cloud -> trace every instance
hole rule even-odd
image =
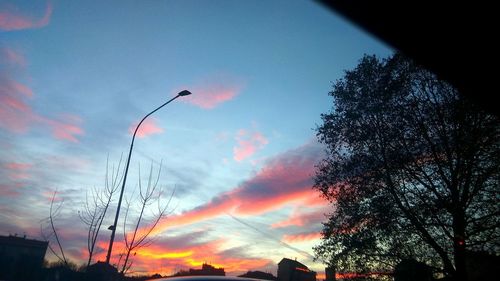
[[[2,8],[2,11],[0,11],[0,30],[7,31],[21,30],[25,29],[40,28],[46,26],[50,21],[52,13],[52,5],[50,1],[48,1],[45,7],[44,13],[42,17],[38,18],[28,15],[19,12],[19,8],[13,5],[3,4],[0,8]]]
[[[162,133],[164,130],[156,124],[156,119],[152,118],[148,119],[146,119],[141,125],[138,130],[136,136],[140,138],[142,138],[146,137],[150,135]],[[133,123],[129,128],[129,135],[133,135],[138,123]]]
[[[171,273],[178,269],[201,268],[202,264],[207,262],[216,267],[223,267],[226,272],[245,272],[251,269],[263,268],[275,262],[267,259],[256,258],[246,255],[242,249],[236,249],[222,250],[226,241],[219,239],[196,244],[191,246],[189,245],[182,250],[171,250],[169,246],[164,244],[160,246],[155,245],[138,251],[134,261],[134,266],[142,271],[151,272],[149,273],[157,272],[162,261],[164,261],[163,268],[164,273]]]
[[[10,65],[15,66],[25,67],[27,63],[26,60],[23,55],[16,51],[10,48],[2,47],[4,48],[0,48],[0,57],[4,58],[5,62]]]
[[[223,239],[207,240],[202,238],[207,236],[207,231],[195,231],[197,232],[183,234],[170,237],[158,237],[153,244],[144,248],[138,249],[132,257],[135,271],[153,274],[151,273],[172,274],[179,270],[187,270],[190,268],[200,268],[202,264],[207,262],[216,267],[223,267],[226,272],[244,272],[251,269],[260,268],[264,268],[273,262],[267,259],[256,258],[248,255],[244,248],[225,248],[226,241]],[[119,254],[124,247],[123,241],[115,241],[113,260],[118,260]],[[96,260],[105,260],[106,251],[102,251],[96,256]],[[98,245],[99,249],[107,249],[107,241],[100,241]],[[85,249],[82,248],[81,258],[85,258]]]
[[[2,167],[6,173],[8,178],[12,180],[20,180],[27,179],[30,177],[28,171],[32,166],[32,164],[27,163],[11,162],[7,162],[2,165]]]
[[[322,236],[320,232],[311,232],[307,233],[289,234],[287,234],[283,235],[282,241],[288,243],[293,243],[304,242],[321,239]]]
[[[21,194],[19,190],[20,186],[19,184],[0,184],[0,197],[6,197],[4,198],[11,197],[17,197]]]
[[[234,81],[234,79],[223,77],[215,77],[202,82],[197,83],[197,84],[185,87],[191,91],[192,95],[187,96],[181,98],[181,101],[197,106],[204,109],[212,109],[221,104],[227,101],[231,100],[237,96],[241,90],[242,86]]]
[[[180,214],[170,217],[158,226],[157,232],[161,232],[167,228],[189,224],[213,218],[228,213],[239,215],[258,215],[281,208],[288,204],[313,204],[309,207],[318,206],[316,201],[312,199],[318,197],[318,193],[312,189],[312,176],[314,172],[314,165],[322,158],[323,149],[316,143],[311,142],[296,149],[288,151],[272,159],[253,177],[231,190],[215,197],[209,202]]]
[[[53,129],[53,134],[55,138],[62,140],[67,140],[73,142],[79,142],[75,135],[82,135],[83,133],[83,129],[73,124],[68,124],[57,122],[55,122],[52,129]]]
[[[178,234],[188,228],[171,228],[194,223],[230,213],[237,215],[257,215],[289,205],[304,205],[315,201],[310,199],[318,196],[317,192],[311,189],[314,166],[322,155],[323,148],[315,143],[309,143],[303,146],[286,152],[267,161],[264,167],[253,176],[233,189],[218,195],[207,203],[177,215],[170,216],[158,226],[157,231],[151,235],[159,234],[151,246],[138,250],[134,257],[134,271],[154,273],[161,270],[161,274],[172,274],[177,269],[200,268],[203,262],[208,262],[217,267],[224,267],[227,272],[242,272],[247,270],[264,269],[275,263],[271,260],[254,257],[249,255],[248,247],[228,247],[233,242],[223,238],[211,239],[211,233],[207,230],[197,231],[185,234]],[[98,247],[99,252],[94,260],[104,260],[108,244],[107,237],[100,240]],[[119,237],[115,242],[113,259],[117,260],[123,246],[123,238]],[[85,257],[84,244],[78,242],[79,251],[81,260]],[[67,241],[76,241],[76,233],[68,233]],[[284,238],[298,241],[308,239],[290,236]],[[318,205],[306,205],[311,208],[320,208]],[[165,233],[173,236],[164,237]],[[162,232],[168,228],[170,232]]]
[[[285,220],[277,222],[271,225],[272,228],[279,228],[291,226],[297,226],[301,227],[304,226],[308,226],[312,224],[317,224],[325,219],[325,209],[321,208],[321,209],[303,213],[296,210]],[[326,204],[328,202],[324,201],[322,203]]]
[[[65,140],[73,142],[79,142],[75,135],[83,135],[84,133],[83,129],[77,125],[83,121],[77,116],[65,114],[59,118],[65,120],[63,121],[46,118],[41,116],[37,116],[37,120],[47,125],[51,128],[53,136],[57,139],[61,140]]]
[[[30,99],[33,98],[34,94],[31,88],[16,80],[8,73],[4,71],[0,71],[0,127],[14,133],[22,134],[27,132],[33,127],[38,127],[43,130],[48,128],[56,139],[74,142],[78,142],[77,135],[84,135],[84,131],[79,125],[82,120],[76,116],[68,114],[61,114],[57,119],[48,117],[34,112],[32,108],[29,104]],[[9,61],[9,56],[17,61],[25,61],[23,56],[13,50],[0,52],[0,59],[7,58]],[[15,67],[20,65],[18,63],[12,66]]]
[[[20,83],[11,79],[4,72],[0,72],[0,126],[11,131],[20,133],[27,131],[29,125],[33,120],[33,114],[31,108],[27,103],[27,99],[33,96],[32,90]]]
[[[249,132],[242,129],[237,132],[236,139],[238,145],[233,148],[234,155],[234,159],[239,162],[253,155],[256,151],[261,149],[268,144],[268,140],[264,136],[264,135],[259,132]]]
[[[28,169],[32,166],[32,164],[24,163],[11,162],[3,164],[4,168],[12,170],[21,171]]]

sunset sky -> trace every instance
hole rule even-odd
[[[76,213],[82,209],[88,189],[104,187],[107,160],[116,166],[122,154],[126,159],[134,126],[146,114],[185,88],[194,94],[176,100],[151,116],[142,126],[135,143],[125,193],[129,201],[136,203],[140,164],[142,183],[146,184],[149,167],[156,173],[162,163],[160,183],[166,197],[175,188],[175,194],[170,206],[171,215],[158,226],[154,245],[137,252],[133,262],[133,272],[171,274],[180,269],[197,268],[204,262],[225,268],[229,276],[252,270],[268,271],[276,275],[277,264],[283,257],[294,258],[323,275],[324,264],[312,260],[312,247],[318,243],[324,215],[330,207],[311,187],[315,164],[322,158],[324,148],[317,143],[314,130],[321,121],[320,114],[331,110],[332,102],[328,94],[333,82],[342,77],[344,70],[353,68],[364,54],[391,55],[390,49],[321,5],[308,1],[56,1],[0,1],[0,235],[18,234],[41,240],[40,226],[48,215],[51,195],[57,189],[56,203],[62,205],[56,224],[67,255],[79,265],[85,261],[86,229]],[[98,259],[104,260],[117,198],[100,234]],[[120,219],[113,259],[123,247],[122,223]],[[137,207],[129,216],[137,216]],[[149,218],[154,209],[146,211]]]

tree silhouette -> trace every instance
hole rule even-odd
[[[49,217],[44,219],[44,220],[47,225],[45,228],[42,222],[41,227],[41,235],[45,241],[49,241],[48,247],[49,249],[59,261],[59,262],[63,264],[68,268],[70,264],[66,257],[63,246],[58,234],[57,229],[55,225],[55,221],[56,217],[60,214],[61,209],[63,205],[63,199],[56,207],[54,203],[56,200],[57,190],[55,190],[52,195],[49,210]],[[57,245],[57,249],[53,248],[50,242],[54,238]]]
[[[112,200],[114,194],[118,189],[123,178],[123,172],[120,174],[120,168],[122,160],[122,156],[121,155],[117,168],[113,165],[110,174],[109,167],[109,156],[106,162],[106,167],[105,184],[103,189],[91,188],[86,194],[86,199],[82,210],[78,212],[80,220],[86,225],[87,231],[87,248],[88,258],[86,267],[88,268],[91,264],[100,230],[105,217]]]
[[[466,263],[466,250],[498,252],[500,241],[499,197],[500,165],[499,117],[487,113],[464,98],[452,87],[397,53],[388,59],[380,60],[373,56],[365,56],[354,70],[346,72],[344,78],[336,82],[330,95],[334,98],[332,111],[322,115],[323,124],[317,128],[317,138],[326,145],[327,156],[317,166],[314,186],[334,205],[334,209],[324,226],[322,243],[315,248],[316,258],[324,258],[333,266],[339,269],[363,271],[387,270],[403,259],[414,258],[428,263],[456,280],[467,280]]]
[[[161,199],[162,191],[158,189],[158,184],[161,172],[161,163],[156,177],[153,176],[153,163],[151,165],[146,186],[143,187],[141,178],[140,165],[139,168],[139,210],[139,215],[133,225],[133,231],[127,232],[127,225],[130,218],[129,216],[131,212],[132,206],[131,200],[126,200],[126,208],[123,225],[123,234],[125,247],[124,251],[120,256],[118,263],[119,267],[121,262],[121,274],[126,273],[132,266],[131,256],[132,251],[135,255],[140,248],[149,246],[153,241],[152,233],[160,221],[170,214],[168,208],[173,197],[175,190],[173,190],[167,202],[163,203]],[[141,224],[143,224],[145,219],[145,212],[147,207],[156,203],[157,211],[151,216],[150,223],[141,229]]]

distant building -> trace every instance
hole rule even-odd
[[[278,281],[316,281],[316,272],[309,270],[309,268],[301,263],[291,259],[283,258],[278,264]]]
[[[201,269],[189,269],[189,271],[180,271],[173,275],[176,276],[198,276],[202,275],[217,276],[225,276],[225,273],[224,268],[215,268],[214,266],[204,263]]]
[[[248,271],[247,273],[240,275],[237,277],[242,277],[258,279],[267,280],[273,280],[273,281],[277,280],[277,277],[276,277],[270,273],[266,273],[261,271]]]
[[[0,280],[16,280],[20,281],[29,280],[37,280],[40,274],[46,251],[48,246],[48,242],[29,239],[24,237],[10,236],[0,236]]]

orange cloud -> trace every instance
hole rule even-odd
[[[228,213],[233,213],[237,215],[257,215],[274,210],[278,209],[288,204],[299,204],[307,206],[308,202],[315,201],[311,198],[317,197],[318,193],[312,189],[312,176],[314,172],[314,165],[320,158],[322,154],[322,149],[315,144],[309,144],[297,149],[289,151],[273,159],[253,177],[232,190],[221,194],[215,197],[209,202],[178,215],[171,216],[157,226],[156,232],[161,232],[168,228],[180,226],[197,222],[213,218]]]
[[[136,135],[137,137],[142,138],[149,136],[149,135],[162,133],[164,130],[156,124],[156,119],[152,118],[149,118],[144,121],[139,128]],[[138,123],[133,123],[129,128],[129,135],[133,135]]]
[[[222,214],[227,211],[231,210],[236,204],[229,198],[223,200],[219,200],[216,198],[210,202],[179,215],[171,216],[169,217],[158,226],[156,230],[159,232],[169,227],[186,225],[213,218],[218,216]]]
[[[241,198],[240,204],[234,208],[235,214],[246,215],[259,215],[271,211],[277,210],[288,204],[299,203],[304,203],[304,198],[308,198],[314,192],[310,186],[302,186],[303,190],[287,193],[289,194],[277,194],[273,196],[268,197],[259,195],[259,197],[255,202],[246,201],[245,198]]]
[[[307,233],[291,234],[287,234],[283,235],[283,239],[282,237],[283,242],[290,243],[304,242],[314,240],[318,240],[322,237],[321,233],[317,232],[313,232],[311,233]]]
[[[202,264],[207,262],[216,267],[223,267],[226,272],[245,272],[251,269],[264,268],[273,262],[271,260],[249,257],[243,253],[237,254],[223,250],[225,241],[221,239],[200,242],[200,237],[195,238],[194,235],[188,234],[184,236],[177,236],[174,238],[165,238],[157,240],[147,248],[138,249],[132,257],[133,261],[133,268],[134,272],[147,273],[149,274],[158,273],[166,275],[170,275],[179,270],[187,270],[190,268],[200,268]],[[113,249],[113,260],[118,261],[120,252],[124,249],[123,241],[115,241]],[[95,260],[104,260],[106,255],[106,251],[102,251],[97,255]],[[98,249],[107,249],[107,242],[100,241],[98,245]],[[82,249],[82,258],[86,256],[84,248]]]
[[[212,109],[220,104],[233,99],[238,95],[242,87],[242,86],[235,83],[234,79],[230,79],[225,77],[215,77],[199,83],[195,85],[184,87],[190,90],[193,94],[182,98],[181,101],[197,106],[204,109]]]
[[[255,132],[251,133],[242,129],[238,131],[236,138],[238,145],[233,148],[234,155],[234,159],[239,162],[253,155],[257,150],[261,149],[268,144],[268,140],[259,132]]]
[[[52,12],[52,6],[49,0],[46,5],[45,11],[42,17],[39,19],[34,18],[31,16],[19,13],[18,11],[18,7],[11,5],[4,4],[2,7],[2,11],[0,11],[0,30],[8,31],[28,29],[36,28],[40,28],[46,26],[50,21],[51,16]]]

